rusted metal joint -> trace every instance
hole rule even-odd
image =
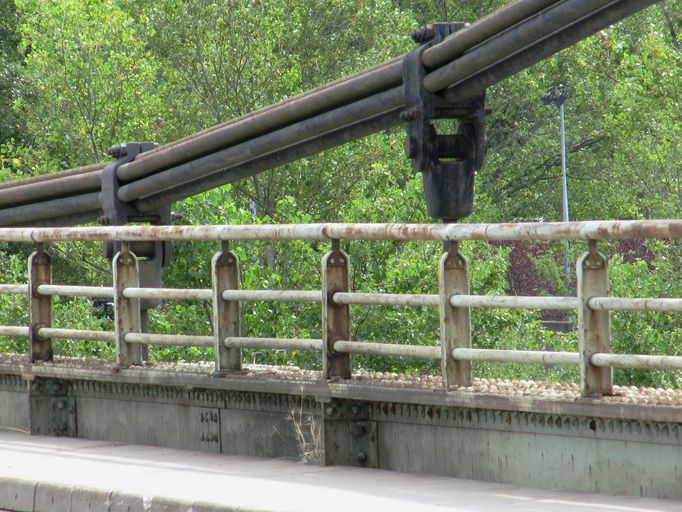
[[[443,243],[444,252],[447,252],[454,255],[458,255],[459,253],[460,245],[459,240],[445,240]]]
[[[441,97],[426,90],[423,82],[427,72],[424,66],[422,56],[425,50],[465,26],[465,23],[436,23],[417,30],[413,35],[414,40],[424,44],[403,57],[403,79],[406,109],[401,113],[401,119],[407,123],[405,147],[406,156],[411,159],[413,169],[422,174],[428,213],[431,217],[441,219],[459,219],[467,216],[473,211],[473,192],[475,171],[483,165],[486,144],[484,121],[486,113],[484,92],[460,104],[451,104]],[[458,124],[456,133],[438,134],[434,123],[435,119],[458,119]]]
[[[327,292],[327,304],[329,307],[338,308],[347,307],[347,305],[339,303],[334,300],[334,297],[336,293],[343,293],[347,290],[337,289],[333,289],[333,290]]]
[[[447,255],[444,264],[447,269],[461,269],[466,267],[466,262],[464,258],[459,251],[459,241],[455,240],[444,241],[444,251]]]
[[[117,159],[123,157],[127,155],[127,146],[124,142],[124,144],[117,144],[111,147],[106,151],[107,155],[111,156],[113,158]]]
[[[41,329],[45,328],[49,328],[51,326],[40,323],[39,324],[31,325],[31,328],[33,331],[34,338],[40,341],[45,341],[49,339],[48,337],[41,336],[39,333]]]
[[[341,249],[339,239],[332,239],[332,244],[331,253],[327,261],[327,266],[343,267],[347,265],[347,261],[346,257]]]
[[[140,212],[131,206],[118,200],[118,192],[120,185],[117,173],[119,167],[132,161],[140,154],[158,148],[159,144],[152,142],[132,142],[116,145],[109,149],[108,153],[116,159],[104,168],[101,175],[102,203],[103,215],[98,218],[98,222],[102,225],[125,225],[131,222],[151,222],[157,225],[171,225],[173,218],[169,205],[155,212]],[[159,261],[163,267],[169,265],[172,255],[172,242],[157,242],[157,249]],[[104,242],[104,248],[105,256],[111,259],[120,248],[119,244],[115,242]]]
[[[45,281],[37,281],[39,282],[35,282],[31,283],[31,293],[33,297],[44,297],[44,295],[40,293],[39,294],[38,288],[42,285],[48,285],[52,283]]]
[[[47,252],[45,252],[42,248],[40,249],[36,249],[36,252],[34,262],[37,264],[42,265],[46,265],[50,263],[50,257]],[[41,283],[44,284],[50,284],[48,283]]]
[[[328,266],[342,267],[346,265],[346,258],[341,251],[337,253],[332,253],[329,258],[328,261]]]
[[[448,32],[448,35],[469,25],[468,23],[462,22],[457,23],[439,23],[427,24],[412,32],[411,37],[413,41],[419,44],[423,44],[434,39],[438,36]],[[441,37],[444,39],[445,36]]]
[[[421,27],[413,32],[412,31],[411,37],[415,43],[423,44],[431,39],[435,36],[435,30],[432,24]]]
[[[584,263],[584,267],[592,270],[596,270],[604,268],[605,263],[604,258],[598,251],[598,240],[590,239],[588,242],[588,257]]]

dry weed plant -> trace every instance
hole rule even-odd
[[[299,448],[299,461],[308,464],[322,464],[324,460],[324,455],[321,426],[319,422],[313,414],[303,412],[302,404],[298,407],[294,407],[290,410],[289,417],[293,427],[293,431]]]

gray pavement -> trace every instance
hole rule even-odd
[[[357,468],[310,466],[291,461],[231,456],[67,438],[30,437],[21,433],[0,430],[0,510],[67,512],[95,511],[126,512],[146,511],[159,512],[191,511],[290,512],[433,511],[483,512],[488,511],[646,512],[682,510],[682,503],[677,502],[627,497],[614,497],[524,488],[515,486]]]

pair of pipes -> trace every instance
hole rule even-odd
[[[143,154],[118,168],[117,176],[122,185],[118,191],[118,199],[144,212],[310,155],[398,124],[404,105],[402,62],[401,56],[375,67],[198,133]],[[517,0],[453,34],[423,52],[423,63],[427,73],[424,79],[424,88],[456,105],[495,83],[648,6],[653,0]],[[68,225],[93,220],[101,214],[100,177],[104,164],[92,166],[0,185],[0,225]]]

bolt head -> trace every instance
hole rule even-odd
[[[360,464],[364,464],[367,462],[368,458],[367,454],[365,452],[361,451],[356,454],[356,461]]]
[[[332,416],[336,414],[336,409],[334,406],[330,406],[326,408],[326,411],[327,415]]]
[[[125,144],[117,144],[107,149],[107,154],[113,158],[120,158],[127,155],[127,149]]]
[[[356,423],[351,428],[351,432],[354,437],[362,437],[367,434],[367,429],[365,425]]]
[[[65,400],[58,400],[56,404],[56,408],[61,411],[65,410],[67,405]]]
[[[415,107],[411,107],[406,110],[401,112],[400,116],[401,120],[408,122],[413,121],[421,117],[422,115],[421,111]]]
[[[435,36],[435,30],[432,25],[428,25],[414,31],[411,35],[412,39],[417,43],[423,43],[428,41]]]

